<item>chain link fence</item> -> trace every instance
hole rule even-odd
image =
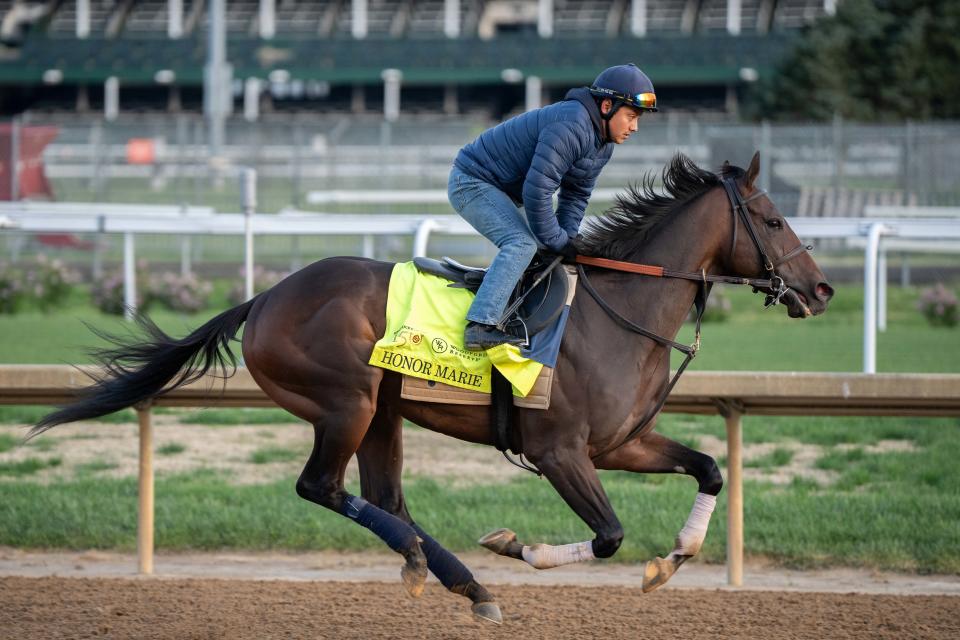
[[[41,154],[52,197],[61,201],[172,203],[212,206],[221,211],[238,211],[235,167],[254,166],[260,175],[261,211],[271,212],[287,207],[307,208],[306,194],[312,190],[445,189],[447,174],[458,149],[493,123],[467,116],[454,118],[413,116],[390,124],[377,115],[293,116],[266,118],[253,124],[237,118],[227,124],[226,142],[218,158],[209,154],[207,124],[199,115],[127,115],[110,122],[98,118],[72,115],[22,117],[11,130],[19,128],[22,154],[24,131],[39,127],[55,127],[56,135]],[[600,187],[617,188],[638,180],[648,170],[658,174],[675,152],[682,151],[702,166],[716,168],[725,160],[745,167],[755,150],[761,150],[761,180],[786,215],[861,215],[867,204],[960,205],[960,123],[906,123],[895,125],[860,125],[837,120],[829,124],[699,124],[696,119],[655,116],[642,120],[640,131],[626,144],[618,148],[600,180]],[[17,141],[9,133],[0,144],[8,150]],[[0,176],[11,182],[17,171],[0,169]],[[8,165],[12,150],[0,155],[1,164]],[[447,207],[432,205],[434,212],[447,212]],[[397,208],[376,206],[378,212]]]

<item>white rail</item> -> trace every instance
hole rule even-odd
[[[348,214],[312,213],[288,209],[277,214],[235,213],[216,214],[209,208],[143,205],[13,202],[0,205],[0,216],[6,219],[6,228],[35,233],[65,232],[115,233],[124,235],[125,302],[130,305],[135,298],[135,279],[132,274],[135,262],[134,234],[208,235],[336,235],[363,236],[365,247],[372,247],[371,237],[377,235],[405,235],[414,237],[413,256],[427,255],[431,234],[478,235],[465,220],[456,215],[396,214]],[[937,212],[941,217],[921,218],[913,217],[872,219],[862,218],[790,218],[790,226],[802,238],[837,238],[855,241],[865,240],[864,372],[874,372],[876,365],[876,330],[886,328],[886,270],[878,267],[885,264],[882,238],[914,242],[911,247],[922,251],[922,243],[929,243],[930,251],[937,252],[946,243],[960,241],[960,226],[955,219]],[[252,241],[248,246],[249,261],[252,265]]]

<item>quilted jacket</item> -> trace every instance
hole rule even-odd
[[[613,144],[602,142],[601,117],[596,103],[586,87],[568,91],[563,101],[516,116],[484,132],[475,140],[461,149],[454,164],[467,174],[496,186],[524,208],[532,231],[539,242],[550,250],[559,251],[577,234],[586,206],[599,174],[611,157]],[[552,196],[559,189],[557,213],[553,209]]]

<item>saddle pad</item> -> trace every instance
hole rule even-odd
[[[544,364],[523,356],[517,346],[500,345],[484,352],[467,351],[463,346],[463,334],[466,323],[465,317],[475,294],[463,289],[451,288],[448,280],[419,272],[413,262],[397,263],[392,272],[388,290],[386,328],[385,334],[375,345],[368,364],[419,378],[440,382],[458,388],[491,393],[491,367],[495,366],[513,386],[515,395],[526,396],[532,388]]]
[[[492,394],[458,388],[431,380],[425,380],[405,375],[402,377],[401,398],[409,400],[425,402],[479,406],[491,406]],[[513,405],[520,408],[547,410],[549,407],[555,368],[545,366],[541,370],[531,391],[524,397],[513,396]]]

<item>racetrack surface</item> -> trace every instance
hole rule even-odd
[[[246,580],[17,577],[0,577],[0,638],[248,638],[511,638],[681,638],[685,640],[739,638],[960,638],[960,598],[948,596],[898,596],[855,594],[704,590],[666,590],[649,594],[627,587],[497,585],[491,589],[503,609],[504,625],[498,626],[473,618],[466,599],[451,594],[435,583],[428,583],[423,598],[411,600],[399,584]]]

